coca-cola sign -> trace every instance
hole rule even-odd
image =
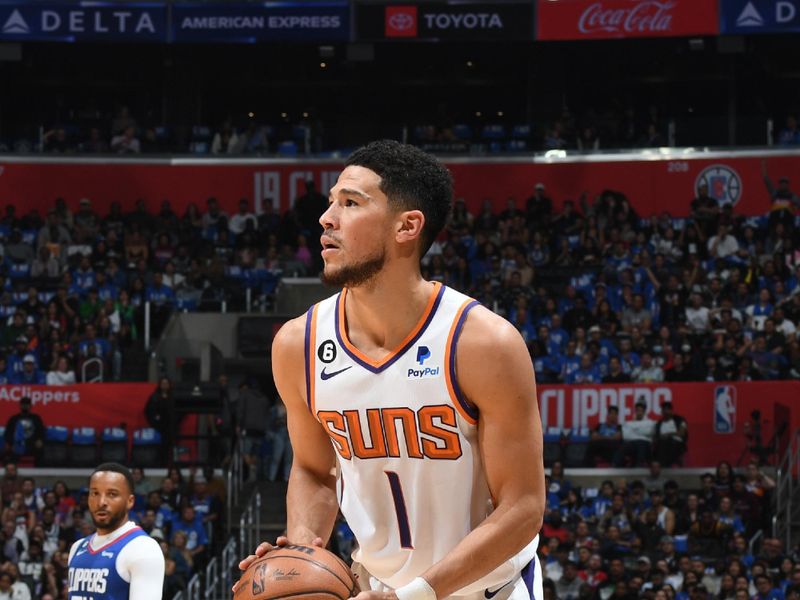
[[[541,40],[602,39],[609,38],[682,36],[697,35],[717,35],[719,26],[717,0],[539,0],[537,19],[537,38]]]

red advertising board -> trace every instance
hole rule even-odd
[[[123,422],[130,433],[138,428],[149,426],[143,412],[146,404],[156,385],[149,383],[123,383],[119,384],[83,384],[68,386],[52,386],[0,385],[0,425],[5,425],[9,417],[19,411],[19,400],[24,396],[30,397],[32,402],[32,411],[41,416],[46,426],[53,425],[71,427],[93,427],[99,431],[106,427],[119,427]]]
[[[662,401],[672,401],[674,412],[688,420],[689,442],[684,467],[711,467],[724,460],[735,464],[741,456],[750,456],[744,451],[750,442],[746,434],[752,430],[752,412],[757,409],[761,413],[762,443],[767,444],[775,431],[777,424],[786,423],[788,433],[800,429],[800,410],[794,406],[800,393],[800,382],[781,382],[678,383],[672,384],[572,385],[542,385],[538,387],[538,398],[544,428],[591,428],[605,420],[608,406],[619,406],[620,422],[633,419],[635,402],[643,399],[648,405],[648,417],[655,420],[660,418]]]
[[[225,210],[235,211],[241,197],[254,200],[256,211],[269,201],[284,211],[302,191],[305,179],[314,179],[324,193],[334,184],[342,165],[337,161],[265,160],[229,161],[170,159],[145,161],[82,161],[78,159],[58,162],[41,159],[0,159],[0,205],[14,203],[20,214],[32,208],[44,212],[53,205],[55,197],[63,197],[71,208],[77,209],[80,198],[90,198],[99,214],[105,214],[111,201],[118,200],[129,210],[138,198],[143,198],[149,210],[157,212],[163,199],[169,199],[177,212],[182,213],[189,203],[197,203],[203,211],[207,197],[216,196]],[[676,216],[686,216],[700,181],[708,183],[711,193],[721,204],[732,203],[739,214],[760,216],[769,210],[771,202],[761,175],[762,153],[732,152],[664,155],[654,151],[647,155],[606,155],[569,159],[530,158],[520,159],[460,159],[445,160],[454,177],[457,195],[466,199],[471,209],[478,210],[484,199],[492,199],[498,208],[504,207],[507,198],[515,198],[521,205],[532,192],[536,182],[544,183],[557,208],[568,198],[577,200],[584,191],[591,197],[608,188],[624,193],[641,216],[667,211]],[[800,152],[769,153],[768,168],[773,180],[800,172]],[[792,181],[796,189],[800,181]]]
[[[671,37],[701,35],[717,35],[719,30],[718,7],[717,0],[539,0],[537,7],[537,40],[572,40],[651,37]]]

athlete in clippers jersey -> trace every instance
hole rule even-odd
[[[273,373],[288,414],[288,425],[295,453],[287,497],[288,533],[276,543],[321,543],[329,537],[339,506],[359,542],[353,565],[363,591],[357,600],[434,600],[448,597],[513,599],[541,598],[541,573],[535,555],[544,507],[541,423],[536,403],[533,367],[525,344],[511,324],[456,291],[422,279],[418,263],[446,221],[452,193],[450,175],[438,161],[418,149],[393,142],[375,142],[352,154],[330,195],[329,209],[321,216],[325,281],[345,289],[310,309],[307,314],[284,325],[273,342]],[[244,568],[273,546],[265,543],[239,565]]]
[[[89,507],[97,532],[78,541],[70,549],[68,568],[68,599],[73,600],[159,600],[162,596],[165,565],[163,554],[157,542],[127,518],[134,501],[134,483],[128,468],[115,463],[103,463],[93,472],[89,481]]]

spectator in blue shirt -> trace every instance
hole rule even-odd
[[[12,379],[12,383],[18,384],[43,385],[46,383],[46,378],[44,373],[39,370],[34,354],[26,354],[23,360],[23,371],[19,373]]]
[[[102,303],[110,299],[116,301],[119,291],[116,285],[112,282],[108,281],[106,273],[101,271],[96,274],[96,286],[99,298]]]
[[[727,525],[730,529],[736,533],[744,533],[745,529],[746,529],[739,515],[734,512],[732,503],[729,496],[722,496],[719,500],[719,515],[718,519],[720,523]]]
[[[95,287],[96,277],[88,256],[84,255],[81,259],[78,269],[75,270],[73,274],[73,282],[82,292],[84,295],[91,288]]]
[[[148,492],[145,510],[153,510],[155,515],[155,527],[166,533],[170,530],[173,522],[174,514],[172,510],[168,504],[164,503],[159,489]]]
[[[594,459],[599,458],[610,464],[615,454],[622,444],[622,431],[619,422],[619,410],[617,406],[611,405],[607,408],[606,420],[595,427],[591,434],[587,456],[587,460],[590,461],[590,466],[594,466]],[[610,493],[608,499],[610,503]]]
[[[773,585],[771,578],[764,574],[762,574],[755,577],[755,586],[757,591],[752,600],[784,600],[784,596],[781,590]]]
[[[591,354],[585,353],[581,358],[580,368],[571,374],[571,376],[566,379],[566,383],[575,384],[593,384],[600,383],[602,379],[599,369],[593,363]]]
[[[793,115],[789,115],[786,119],[786,126],[778,133],[778,145],[800,145],[800,130],[798,126],[797,118]]]
[[[27,348],[28,340],[25,335],[21,335],[16,338],[14,351],[7,357],[7,367],[6,371],[10,379],[14,380],[17,376],[21,375],[24,370],[24,366],[23,362],[25,357],[29,353]]]
[[[106,360],[109,356],[111,352],[111,342],[104,338],[100,338],[96,337],[96,329],[94,325],[90,324],[86,326],[84,339],[78,344],[79,352],[84,358],[90,354],[89,347],[93,347],[95,351],[94,354]]]
[[[581,360],[581,356],[577,353],[575,341],[570,340],[566,346],[566,351],[562,359],[562,364],[563,366],[561,374],[564,380],[580,368]]]
[[[185,505],[181,511],[181,518],[173,521],[171,536],[173,539],[176,532],[180,531],[185,532],[187,539],[186,549],[194,556],[200,555],[205,551],[208,541],[206,530],[201,518],[197,516],[193,505]]]
[[[640,358],[638,354],[632,350],[631,338],[625,337],[620,340],[619,348],[620,352],[619,356],[623,372],[630,375],[634,369],[640,365]]]
[[[152,285],[147,287],[145,297],[146,300],[160,307],[174,304],[175,298],[174,291],[163,283],[163,274],[160,272],[155,272]]]
[[[562,353],[569,339],[569,334],[562,326],[562,319],[560,313],[556,313],[551,316],[550,337],[558,346]]]
[[[9,374],[7,370],[7,362],[5,356],[0,355],[0,385],[6,384],[10,383],[10,379]]]

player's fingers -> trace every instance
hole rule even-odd
[[[317,537],[312,541],[312,545],[322,548],[324,548],[324,542],[321,537]]]
[[[248,569],[251,563],[258,558],[258,555],[252,554],[240,561],[239,566],[240,570],[244,571]]]
[[[260,557],[270,551],[274,548],[269,542],[263,542],[256,548],[255,552],[256,556]]]
[[[285,536],[279,536],[276,540],[276,546],[280,547],[288,545],[290,543],[287,537]]]

